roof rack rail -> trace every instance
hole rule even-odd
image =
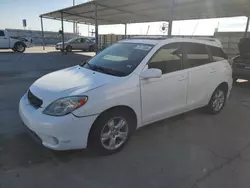
[[[130,38],[133,39],[140,39],[155,40],[163,40],[168,38],[170,37],[158,35],[141,35],[139,36],[134,36]]]
[[[222,47],[222,44],[220,40],[213,37],[190,37],[198,40],[205,40],[216,43],[218,45]]]

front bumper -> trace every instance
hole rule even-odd
[[[56,45],[55,48],[57,50],[62,50],[63,49],[61,45]]]
[[[51,116],[46,115],[42,113],[42,109],[35,109],[29,102],[26,93],[20,101],[19,106],[19,113],[22,120],[26,126],[38,136],[41,140],[43,145],[51,149],[58,150],[82,149],[87,147],[88,136],[91,127],[97,117],[97,115],[79,118],[71,114],[64,116],[57,117]]]

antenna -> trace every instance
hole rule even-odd
[[[150,28],[150,25],[149,24],[147,30],[146,34],[147,36]]]
[[[194,29],[190,38],[192,38],[199,24],[199,20],[196,24]]]

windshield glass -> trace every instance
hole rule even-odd
[[[65,42],[72,42],[77,39],[79,38],[73,38],[67,41]]]
[[[133,72],[134,70],[140,63],[153,47],[153,45],[144,44],[128,43],[117,43],[107,48],[88,61],[84,66],[86,68],[92,69],[101,72],[117,76],[126,76]]]

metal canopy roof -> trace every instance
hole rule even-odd
[[[170,19],[170,15],[171,7],[173,0],[96,0],[67,8],[44,14],[40,15],[44,18],[55,19],[61,20],[61,12],[63,12],[63,20],[72,22],[75,21],[79,23],[95,24],[95,9],[97,4],[97,17],[98,25],[120,24],[131,23],[151,22],[162,21],[166,21]],[[174,5],[173,20],[203,19],[206,18],[230,17],[237,16],[248,16],[250,12],[250,0],[175,0]]]

